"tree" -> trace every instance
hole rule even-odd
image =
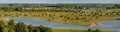
[[[52,32],[50,28],[42,26],[41,24],[39,28],[40,30],[40,32]]]
[[[34,28],[33,32],[41,32],[41,29],[40,31],[39,27],[34,27]]]
[[[15,32],[28,32],[28,29],[26,25],[22,22],[18,22],[16,26],[15,27]]]
[[[15,11],[19,12],[23,10],[23,7],[19,6],[16,7],[15,5]]]
[[[28,28],[29,32],[33,32],[34,27],[32,25],[28,25]]]
[[[13,29],[9,29],[8,32],[14,32],[14,30]]]
[[[15,26],[15,24],[14,20],[9,20],[8,25],[11,26]]]
[[[8,32],[8,29],[4,26],[0,26],[0,32]]]
[[[0,22],[0,26],[4,26],[5,24],[1,19]]]
[[[3,27],[0,26],[0,32],[3,32]]]
[[[89,28],[87,32],[94,32],[90,29]]]

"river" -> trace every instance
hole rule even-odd
[[[90,28],[89,26],[82,26],[69,24],[65,24],[52,22],[47,21],[43,20],[39,20],[34,18],[6,18],[7,22],[8,21],[12,19],[16,21],[17,22],[21,22],[21,21],[28,25],[32,24],[33,26],[37,26],[41,25],[52,28],[63,29],[68,29],[81,30],[86,30]],[[99,24],[104,27],[100,27],[98,28],[93,27],[90,29],[96,29],[107,30],[111,30],[120,32],[119,29],[120,31],[120,20],[115,20],[117,21],[112,21],[98,22],[98,24]]]

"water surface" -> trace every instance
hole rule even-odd
[[[86,30],[90,28],[91,27],[87,26],[81,26],[68,24],[65,24],[52,22],[41,20],[36,19],[32,18],[6,18],[7,22],[8,21],[11,19],[15,20],[17,22],[23,22],[28,25],[33,24],[31,25],[37,26],[41,25],[52,28],[63,29],[68,29],[81,30]],[[98,28],[99,29],[104,30],[112,30],[119,31],[120,32],[119,29],[120,31],[120,20],[115,20],[117,21],[110,21],[102,22],[98,22],[98,24],[99,24],[103,27]],[[90,29],[97,29],[97,28],[94,28],[94,27]]]

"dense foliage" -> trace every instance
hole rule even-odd
[[[98,29],[95,30],[89,29],[88,28],[87,32],[104,32]]]
[[[2,24],[6,24],[2,21],[0,21],[0,32],[52,32],[50,28],[42,26],[43,25],[37,26],[27,25],[22,22],[15,23],[14,20],[11,20],[5,25]]]

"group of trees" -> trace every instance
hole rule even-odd
[[[0,32],[52,32],[50,28],[42,26],[43,25],[37,26],[27,25],[22,22],[15,23],[14,20],[11,20],[7,23],[2,22],[4,21],[0,21]]]
[[[88,29],[87,32],[103,32],[101,30],[97,29],[96,30]]]
[[[2,11],[9,12],[14,11],[17,12],[15,11],[19,12],[23,10],[23,7],[21,6],[2,6],[1,8],[0,6],[0,10]]]
[[[47,11],[48,12],[49,11],[49,12],[61,12],[62,11],[62,12],[73,12],[73,11],[76,11],[78,12],[84,9],[84,10],[91,9],[91,8],[95,8],[96,9],[98,8],[98,10],[99,10],[100,7],[103,11],[104,9],[119,9],[120,8],[120,5],[119,4],[111,4],[111,5],[108,5],[108,4],[85,4],[85,5],[82,5],[82,4],[18,4],[17,6],[16,4],[8,4],[8,5],[6,4],[6,5],[3,5],[1,4],[0,6],[1,6],[0,9],[1,11],[7,11],[8,12],[8,11],[21,11],[24,12],[26,11],[29,12],[32,11],[32,12],[46,12]],[[102,7],[102,8],[101,7]],[[99,12],[99,11],[98,11]]]

